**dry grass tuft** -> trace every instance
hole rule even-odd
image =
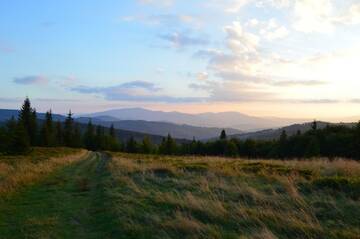
[[[52,156],[48,158],[44,157],[44,149],[41,149],[41,154],[42,160],[36,160],[36,157],[32,156],[28,158],[23,158],[19,159],[13,158],[14,162],[10,164],[5,163],[1,163],[0,170],[0,195],[6,195],[15,191],[19,188],[26,185],[32,184],[36,182],[45,176],[57,169],[64,166],[80,160],[84,158],[88,153],[86,150],[80,150],[74,154],[73,153],[65,156],[55,157]]]
[[[124,227],[124,235],[146,237],[150,232],[153,238],[309,238],[338,238],[346,232],[346,238],[357,238],[360,213],[360,205],[357,196],[359,190],[355,190],[360,177],[360,163],[341,159],[333,161],[325,160],[293,161],[232,159],[216,157],[178,157],[142,155],[115,154],[109,166],[113,181],[111,192],[114,199],[114,206],[121,221],[127,222]],[[346,190],[341,187],[346,186]]]

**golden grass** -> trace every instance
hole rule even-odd
[[[48,157],[46,157],[46,149],[37,149],[31,154],[33,155],[27,157],[23,156],[19,157],[4,157],[4,159],[0,159],[6,162],[0,162],[0,196],[6,195],[15,191],[19,188],[26,185],[32,184],[38,181],[50,173],[59,168],[80,160],[84,158],[89,152],[85,150],[79,150],[75,151],[73,150],[67,151],[67,154],[61,153],[57,154],[50,150],[49,148]],[[39,156],[41,160],[37,159],[36,152],[39,152]],[[56,157],[52,155],[59,155]],[[9,162],[10,158],[12,160]]]
[[[115,200],[114,208],[122,221],[129,223],[123,226],[124,232],[135,230],[140,235],[152,232],[156,234],[152,238],[273,238],[338,238],[347,229],[346,238],[357,238],[358,230],[351,220],[352,217],[360,217],[359,201],[342,192],[322,191],[316,188],[313,184],[315,180],[331,176],[339,176],[357,180],[360,176],[360,162],[338,159],[333,161],[318,159],[303,161],[255,160],[233,159],[217,157],[178,157],[139,155],[114,154],[113,160],[109,163],[108,168],[111,173],[113,180],[111,191]],[[333,210],[338,211],[334,216],[325,216]],[[332,209],[326,210],[321,208],[328,205]],[[332,226],[333,221],[337,222],[336,226]],[[159,231],[152,231],[155,227]]]

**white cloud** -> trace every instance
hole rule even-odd
[[[256,53],[259,43],[260,40],[258,36],[244,30],[240,22],[234,21],[231,26],[226,26],[224,29],[227,34],[227,40],[226,38],[227,45],[232,51],[238,53],[238,54],[245,53]]]
[[[295,19],[294,28],[299,31],[307,33],[314,32],[329,32],[333,31],[334,27],[332,23],[329,19],[330,19],[333,13],[333,5],[331,0],[296,0],[295,5],[294,11]]]
[[[271,41],[284,38],[288,36],[290,34],[289,33],[288,29],[284,26],[280,25],[276,19],[274,18],[269,19],[271,20],[265,21],[260,21],[256,19],[252,19],[246,23],[246,25],[258,30],[260,35],[264,38],[269,41]]]
[[[209,78],[209,74],[206,72],[200,72],[196,75],[198,76],[196,77],[198,81],[205,81]]]
[[[294,18],[295,18],[293,26],[296,30],[307,33],[317,32],[322,33],[329,33],[334,31],[338,25],[349,25],[360,24],[360,3],[353,4],[348,7],[342,8],[340,3],[335,1],[327,0],[296,0],[294,8]]]
[[[288,36],[289,34],[289,32],[286,27],[282,26],[277,28],[273,31],[270,31],[265,33],[265,38],[270,41],[271,41],[284,38]]]

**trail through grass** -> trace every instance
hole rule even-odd
[[[108,158],[105,154],[95,153],[91,153],[88,158],[79,161],[65,167],[53,173],[38,183],[23,189],[10,197],[4,198],[0,200],[0,238],[78,238],[111,238],[115,233],[116,227],[114,224],[111,212],[105,198],[105,185],[109,176],[104,168],[106,167]]]
[[[7,182],[13,173],[25,172],[23,164],[30,170],[36,181],[13,186],[14,190],[5,197],[0,194],[0,239],[43,238],[87,238],[161,239],[184,238],[222,239],[269,238],[290,239],[294,238],[309,239],[358,239],[360,234],[360,162],[346,160],[282,161],[231,159],[212,157],[185,157],[146,155],[134,155],[114,153],[110,156],[104,153],[86,153],[86,156],[65,162],[44,157],[40,159],[34,156],[33,162],[20,161],[13,166],[13,157],[5,161],[0,182]],[[32,169],[42,165],[42,170]],[[44,155],[50,154],[44,150]]]

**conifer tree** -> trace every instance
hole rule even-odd
[[[36,110],[31,107],[31,103],[28,97],[24,100],[24,101],[19,114],[19,123],[22,124],[29,139],[32,146],[36,144],[37,122]]]
[[[285,130],[282,130],[282,132],[280,136],[279,143],[279,154],[280,158],[282,158],[286,157],[287,153],[287,138],[288,140],[287,134]]]
[[[64,135],[63,139],[64,141],[64,145],[68,147],[72,147],[73,146],[73,142],[74,126],[74,120],[72,116],[73,115],[70,110],[64,124]]]
[[[173,155],[177,153],[177,145],[175,141],[173,139],[169,133],[168,135],[165,140],[165,137],[159,147],[159,152],[162,154],[169,155]]]
[[[57,121],[55,129],[55,142],[56,146],[62,146],[63,144],[63,132],[62,125],[60,121]]]
[[[226,140],[227,138],[227,136],[225,130],[222,130],[220,137],[221,140]]]
[[[354,146],[353,153],[357,160],[358,159],[359,161],[360,157],[360,120],[356,125],[354,131],[354,143],[353,141]]]
[[[90,119],[87,125],[86,130],[84,134],[84,141],[83,139],[86,148],[90,150],[96,150],[95,144],[95,140],[94,127],[91,120]]]
[[[95,135],[96,141],[96,148],[100,150],[104,150],[106,146],[105,143],[105,131],[103,127],[99,125],[96,128],[96,137]]]
[[[6,151],[7,145],[6,133],[4,127],[0,127],[0,154]]]
[[[116,132],[113,124],[112,123],[109,131],[110,137],[112,137],[114,140],[116,137]]]
[[[147,136],[145,136],[142,142],[141,147],[141,153],[145,154],[149,154],[153,152],[153,148],[154,148],[153,144],[151,142],[150,138]]]
[[[50,147],[55,146],[55,137],[54,130],[53,119],[51,110],[45,113],[45,121],[43,124],[40,134],[40,141],[42,146]]]
[[[137,153],[138,151],[138,145],[134,138],[133,137],[132,135],[126,143],[125,151],[128,153]]]
[[[225,156],[230,157],[236,157],[238,154],[238,150],[237,146],[233,140],[230,140],[226,142],[225,152]]]
[[[72,147],[79,148],[83,147],[82,146],[82,138],[81,134],[80,125],[76,123],[75,122],[74,127],[73,136]]]
[[[113,124],[112,124],[109,130],[109,135],[108,139],[107,148],[113,151],[119,151],[121,148],[121,146],[117,137],[116,132],[116,131]]]
[[[16,125],[15,131],[10,135],[10,140],[8,150],[9,153],[14,154],[25,154],[29,152],[30,150],[30,141],[28,137],[28,135],[22,123],[20,122],[19,121]]]
[[[311,126],[311,127],[313,131],[317,130],[318,127],[317,122],[318,121],[314,120]]]

